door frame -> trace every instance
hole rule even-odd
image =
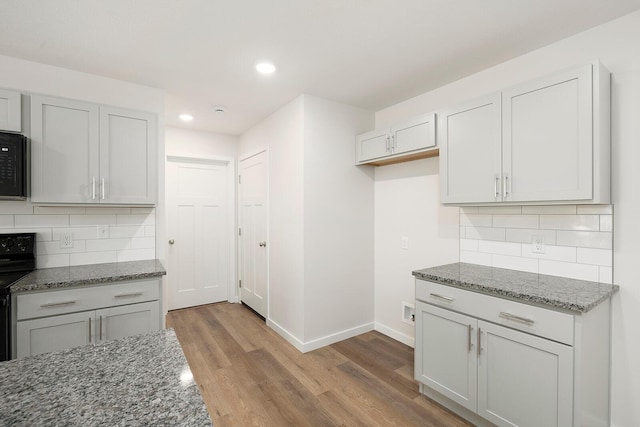
[[[237,185],[236,187],[237,178],[235,161],[233,158],[213,156],[194,156],[166,155],[166,162],[196,163],[200,164],[223,165],[227,167],[227,212],[228,224],[226,234],[228,257],[228,270],[229,274],[228,283],[228,302],[239,302],[237,283],[237,264],[235,255],[237,252],[237,240],[234,236],[237,229],[237,218],[235,208]],[[166,279],[167,283],[163,297],[165,301],[162,306],[168,307],[169,290],[171,285],[171,272],[167,271]],[[167,227],[166,228],[168,237],[170,228],[169,223],[169,216],[167,213],[166,218]],[[170,168],[166,167],[165,175]],[[163,243],[168,246],[168,241]],[[169,203],[165,203],[167,207]]]
[[[268,147],[264,147],[239,156],[238,155],[237,176],[235,180],[237,197],[236,200],[236,226],[235,230],[236,252],[236,257],[237,261],[236,265],[237,271],[235,285],[237,303],[241,303],[239,283],[241,275],[241,246],[240,237],[238,231],[241,226],[241,204],[239,184],[240,168],[240,163],[263,153],[265,154],[266,170],[265,216],[266,226],[266,236],[268,244],[266,248],[266,277],[267,295],[266,320],[270,320],[270,226],[270,212],[269,208],[270,192],[270,159]]]

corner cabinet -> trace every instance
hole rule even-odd
[[[46,204],[95,204],[152,205],[156,204],[157,180],[157,119],[154,114],[121,109],[79,101],[36,95],[31,96],[31,139],[32,161],[31,202]]]
[[[0,89],[0,131],[22,132],[21,107],[21,93],[13,90],[5,89]]]
[[[590,312],[578,315],[555,311],[421,280],[416,280],[416,330],[415,377],[421,384],[422,392],[477,425],[520,426],[606,426],[608,422],[609,317],[610,311],[608,300]]]
[[[367,164],[378,165],[389,164],[429,157],[437,155],[436,140],[436,119],[435,114],[427,114],[404,121],[384,130],[375,130],[356,136],[356,165]]]
[[[572,69],[514,87],[438,113],[438,144],[440,148],[441,198],[443,203],[459,204],[526,203],[561,203],[610,204],[610,74],[600,63],[594,63]]]
[[[15,357],[19,358],[66,349],[88,344],[96,344],[106,341],[159,330],[162,326],[160,311],[160,281],[156,279],[113,283],[89,287],[20,294],[16,298],[17,313],[16,330],[16,350]]]

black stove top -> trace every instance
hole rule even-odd
[[[35,269],[35,260],[36,238],[35,233],[14,233],[10,234],[0,234],[0,295],[8,294],[11,285],[24,276]]]

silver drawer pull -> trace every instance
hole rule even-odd
[[[128,293],[115,295],[114,297],[117,298],[136,297],[143,295],[143,292],[135,292],[131,293]]]
[[[522,317],[505,312],[500,312],[500,317],[510,320],[526,324],[532,326],[535,322],[535,321],[531,319]]]
[[[51,308],[65,306],[74,304],[78,301],[63,301],[65,302],[50,303],[44,304],[39,307],[43,308]]]
[[[430,293],[430,296],[434,298],[440,299],[449,302],[453,302],[454,300],[454,298],[449,297],[433,293]]]

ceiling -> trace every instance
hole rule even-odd
[[[57,0],[0,0],[0,54],[68,68],[164,89],[167,95],[166,124],[233,135],[241,134],[302,92],[375,111],[628,13],[640,8],[639,0]],[[277,73],[267,76],[257,74],[254,65],[264,59],[274,61]],[[190,124],[181,123],[176,115],[183,112],[191,113],[195,118]],[[213,105],[225,106],[225,113],[214,113]]]

